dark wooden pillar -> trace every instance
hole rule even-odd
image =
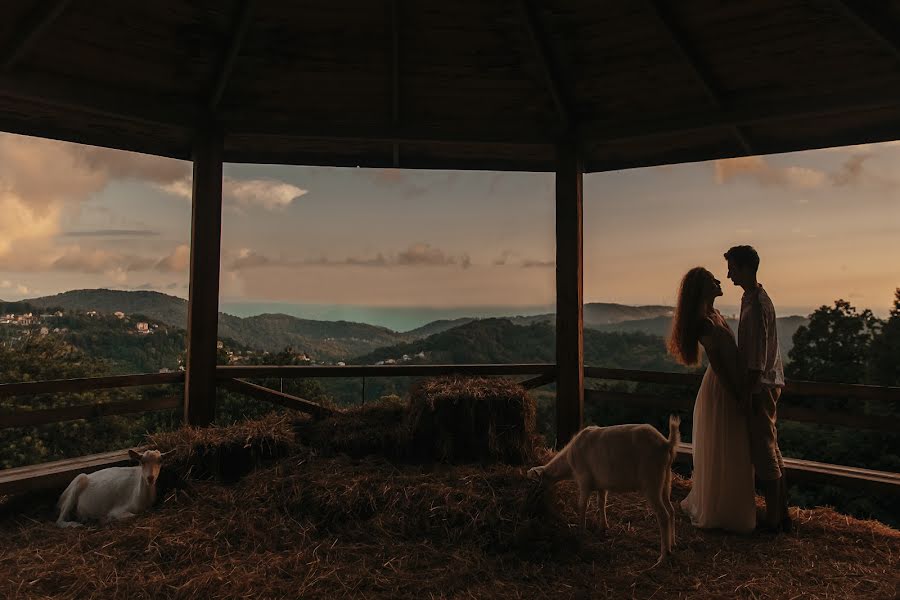
[[[193,150],[193,176],[192,209],[187,355],[185,394],[185,422],[191,425],[202,426],[212,423],[215,413],[215,376],[219,287],[222,202],[223,134],[218,128],[208,128],[198,133]]]
[[[582,189],[583,166],[579,147],[574,143],[562,143],[557,146],[556,192],[556,355],[558,374],[556,410],[557,446],[561,447],[582,428],[584,389],[583,310],[583,195]]]

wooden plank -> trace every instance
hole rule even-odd
[[[894,433],[900,431],[900,418],[889,416],[866,415],[801,407],[786,406],[779,401],[778,412],[778,419],[783,420],[833,426],[880,431]],[[667,410],[691,411],[695,401],[691,398],[681,398],[662,395],[600,390],[585,390],[585,401],[590,402],[609,402]]]
[[[25,21],[16,26],[17,33],[10,43],[0,54],[0,71],[8,71],[14,68],[15,66],[46,32],[50,26],[65,10],[72,0],[57,0],[53,2],[38,2]]]
[[[900,387],[877,386],[873,385],[787,380],[784,393],[786,397],[794,396],[817,397],[840,397],[883,401],[895,403],[900,402]],[[585,367],[585,376],[591,378],[624,381],[676,385],[699,386],[704,375],[696,373],[676,373],[596,367]]]
[[[20,411],[10,414],[0,414],[0,428],[32,426],[73,420],[134,413],[149,411],[168,410],[179,408],[183,400],[180,396],[165,397],[75,406],[29,411]]]
[[[253,0],[241,0],[238,9],[234,22],[228,45],[224,53],[221,64],[219,65],[215,74],[214,81],[207,104],[207,108],[211,114],[215,114],[224,92],[250,25]]]
[[[400,11],[399,0],[390,0],[391,46],[391,107],[392,123],[395,128],[400,124],[400,30],[399,15]],[[400,167],[400,146],[399,142],[392,142],[392,163],[395,169]]]
[[[691,398],[680,398],[661,395],[623,392],[616,391],[585,389],[585,401],[592,403],[617,403],[658,409],[662,411],[691,411],[695,401]]]
[[[186,373],[180,372],[171,373],[154,373],[68,379],[22,382],[0,384],[0,397],[23,395],[32,395],[50,393],[75,393],[102,389],[184,383]]]
[[[550,363],[536,363],[534,364],[458,364],[428,365],[372,365],[318,366],[277,365],[265,366],[219,366],[215,369],[219,380],[241,378],[310,378],[357,377],[429,377],[447,375],[487,376],[538,375],[555,371],[557,365]]]
[[[876,14],[873,9],[878,3],[870,3],[864,5],[853,0],[831,0],[831,3],[841,14],[887,53],[893,56],[896,60],[900,61],[900,37],[897,32],[897,25],[893,23],[887,14]]]
[[[558,145],[556,182],[556,357],[558,378],[556,408],[557,446],[561,447],[581,429],[583,421],[584,379],[583,306],[583,166],[579,148],[575,142]]]
[[[696,81],[700,84],[713,106],[719,110],[725,105],[723,92],[713,76],[712,71],[706,62],[691,44],[685,31],[677,22],[669,6],[659,0],[646,0],[651,12],[673,47],[680,55],[683,61],[689,68]],[[752,147],[746,134],[740,126],[732,125],[730,127],[744,152],[749,155],[754,154]]]
[[[519,5],[526,32],[533,47],[534,54],[538,60],[547,90],[556,109],[560,122],[560,128],[562,132],[567,132],[573,129],[575,125],[575,118],[571,101],[562,80],[560,68],[541,20],[539,12],[539,7],[534,4],[533,0],[519,0]]]
[[[123,90],[104,88],[62,75],[54,75],[52,79],[44,75],[25,72],[14,72],[0,75],[0,96],[62,109],[67,112],[79,111],[114,119],[166,127],[189,128],[200,116],[194,104],[185,98],[174,98],[156,94],[152,100],[145,94],[137,94]]]
[[[557,377],[555,371],[550,373],[546,373],[520,382],[520,384],[527,390],[535,389],[542,386],[547,385],[556,381]]]
[[[605,379],[609,380],[681,385],[692,385],[699,386],[702,380],[702,374],[688,373],[677,373],[624,369],[596,367],[585,367],[585,376],[591,378]]]
[[[894,108],[900,107],[900,101],[876,94],[848,93],[834,93],[805,98],[794,98],[787,100],[762,99],[737,101],[720,110],[698,110],[632,122],[595,120],[582,122],[579,127],[579,136],[582,140],[606,144],[664,136],[683,134],[727,127],[797,120]]]
[[[234,391],[248,395],[258,399],[270,402],[292,409],[317,416],[326,416],[334,413],[334,411],[321,405],[296,396],[291,395],[239,379],[226,381],[225,386]]]
[[[216,127],[210,126],[199,133],[194,146],[190,269],[187,336],[187,359],[185,393],[185,420],[189,425],[204,426],[213,421],[215,412],[217,340],[222,206],[223,135]]]
[[[112,466],[127,466],[131,464],[127,449],[40,464],[0,470],[0,495],[9,495],[57,488],[61,490],[68,485],[75,476],[81,473],[89,473]]]
[[[800,483],[811,483],[829,485],[838,485],[854,489],[866,489],[876,493],[895,495],[900,495],[900,473],[885,472],[846,466],[823,463],[786,457],[784,461],[789,484]],[[677,462],[690,465],[693,461],[693,448],[691,444],[683,443],[678,446]]]

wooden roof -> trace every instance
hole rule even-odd
[[[554,143],[570,135],[584,143],[586,170],[593,171],[888,140],[900,137],[900,6],[897,1],[817,0],[380,0],[332,0],[316,2],[221,0],[123,2],[116,0],[21,0],[0,6],[0,130],[188,159],[194,131],[212,119],[224,128],[226,161],[322,165],[464,169],[553,170]]]

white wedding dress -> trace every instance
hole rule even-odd
[[[739,409],[736,400],[710,366],[706,371],[695,403],[693,417],[693,471],[691,492],[680,504],[695,526],[702,528],[718,528],[739,533],[751,532],[755,528],[756,520],[754,474],[750,454],[749,433],[746,419]],[[719,353],[725,364],[733,364],[737,369],[737,352],[734,335],[722,316],[718,313],[711,319],[713,324],[710,338],[714,341],[706,351]]]

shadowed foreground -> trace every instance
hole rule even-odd
[[[208,482],[194,483],[191,495],[170,491],[157,509],[128,523],[69,530],[55,528],[49,506],[0,520],[0,589],[4,598],[209,598],[464,597],[733,598],[893,598],[897,595],[900,566],[900,533],[876,522],[859,521],[825,509],[793,511],[799,532],[790,536],[737,536],[694,530],[683,514],[677,514],[677,550],[670,564],[650,571],[658,553],[658,527],[650,509],[637,494],[610,495],[610,530],[605,536],[597,532],[596,506],[590,507],[586,537],[565,524],[575,522],[574,488],[569,482],[544,492],[525,479],[525,468],[499,465],[423,467],[372,457],[356,459],[294,446],[289,454],[231,485]],[[676,479],[673,496],[683,498],[690,484]]]

